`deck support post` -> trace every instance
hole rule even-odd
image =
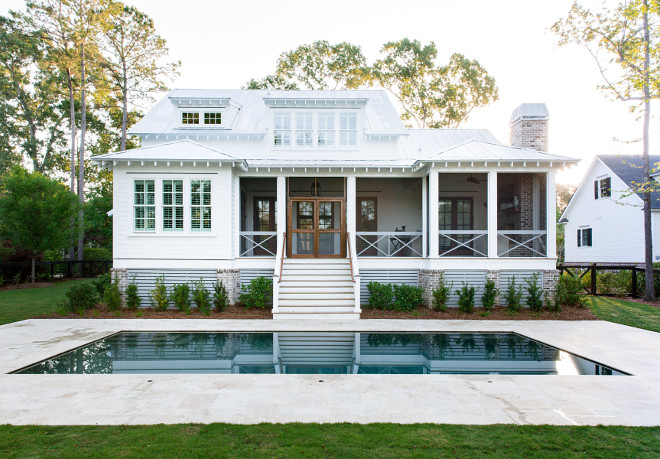
[[[497,243],[498,238],[497,229],[498,231],[497,214],[498,209],[497,202],[497,171],[488,171],[487,190],[487,215],[488,247],[487,254],[489,258],[495,258],[498,256]]]
[[[439,213],[438,209],[439,201],[439,173],[436,171],[429,171],[429,205],[428,209],[429,229],[429,258],[439,258]]]
[[[637,268],[633,266],[632,271],[632,283],[631,290],[632,288],[631,294],[632,298],[637,298],[638,294],[637,293]]]

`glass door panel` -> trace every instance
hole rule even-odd
[[[342,228],[342,201],[326,201],[320,200],[318,206],[318,232],[319,255],[341,256],[342,250],[341,238]]]
[[[314,256],[315,252],[315,201],[312,200],[308,201],[291,201],[291,232],[290,253],[295,256]]]

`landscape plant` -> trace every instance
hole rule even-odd
[[[445,282],[444,276],[440,275],[438,281],[438,287],[432,291],[433,302],[433,306],[436,311],[446,312],[447,308],[447,303],[449,299],[453,286],[453,282],[448,284]]]
[[[564,306],[583,306],[584,304],[582,283],[578,278],[567,275],[563,275],[558,278],[557,290],[556,294],[559,305]]]
[[[93,284],[97,290],[99,297],[103,297],[105,291],[111,284],[113,280],[110,273],[106,273],[98,276],[92,281]]]
[[[98,299],[98,293],[95,287],[89,282],[78,284],[76,284],[70,287],[65,294],[66,298],[64,306],[68,311],[75,312],[82,316],[86,310],[94,308],[96,306]]]
[[[385,309],[390,309],[394,299],[394,290],[392,284],[385,284],[374,281],[370,281],[367,286],[369,294],[368,304],[370,308]]]
[[[172,287],[170,297],[175,307],[181,311],[188,313],[192,312],[191,311],[191,303],[192,301],[190,297],[191,289],[187,283],[180,284],[176,284]]]
[[[156,310],[160,311],[164,311],[168,308],[170,300],[168,294],[164,276],[158,276],[155,281],[154,288],[149,293],[152,303]]]
[[[527,293],[527,297],[526,301],[531,311],[536,312],[540,312],[543,306],[543,292],[542,288],[538,284],[538,273],[534,273],[531,277],[526,278],[525,281],[527,285],[526,289]]]
[[[474,309],[475,299],[475,287],[470,287],[467,283],[463,283],[463,285],[461,289],[454,291],[458,296],[458,304],[460,312],[468,313],[472,313]]]
[[[245,284],[241,286],[241,292],[239,295],[239,302],[246,308],[250,308],[255,307],[263,309],[272,301],[273,289],[272,279],[262,276],[251,280],[249,284]]]
[[[229,302],[228,293],[222,281],[218,281],[213,284],[213,292],[212,301],[213,305],[217,312],[221,312],[225,310]]]
[[[122,305],[121,293],[119,287],[119,281],[117,276],[115,275],[110,284],[106,286],[102,293],[99,292],[109,310],[119,310]],[[96,286],[97,290],[98,292],[98,286]]]
[[[210,293],[206,288],[204,281],[200,278],[194,285],[192,291],[192,295],[195,303],[200,312],[204,315],[208,316],[211,311],[211,297]]]
[[[561,304],[559,303],[559,299],[557,294],[553,295],[549,294],[549,292],[544,292],[544,301],[545,307],[548,311],[557,313],[561,311]]]
[[[504,299],[506,303],[506,308],[508,313],[514,313],[519,311],[521,307],[521,302],[523,294],[522,286],[518,286],[516,289],[515,280],[515,276],[511,276],[513,277],[509,280],[507,288],[505,292]]]
[[[498,293],[495,282],[491,279],[488,279],[485,284],[484,289],[481,300],[483,306],[486,311],[490,311],[495,305]]]
[[[423,303],[423,289],[422,287],[405,284],[398,285],[394,284],[393,287],[393,292],[395,297],[394,302],[394,309],[401,311],[411,311],[417,308],[421,304]]]
[[[141,302],[141,298],[138,294],[138,287],[134,278],[133,281],[129,283],[126,287],[126,292],[125,290],[126,298],[126,304],[129,309],[133,310],[137,310],[140,306]]]

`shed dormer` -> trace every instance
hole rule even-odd
[[[170,97],[170,101],[175,108],[175,115],[174,126],[183,129],[230,129],[237,115],[241,109],[241,105],[231,100],[231,98],[202,98]]]

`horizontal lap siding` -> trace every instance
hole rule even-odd
[[[542,271],[524,270],[502,270],[500,273],[500,288],[501,302],[504,303],[504,296],[511,280],[515,277],[514,284],[517,288],[522,287],[523,296],[523,306],[527,306],[524,301],[527,297],[527,289],[528,285],[525,279],[531,279],[534,274],[538,274],[537,284],[541,289],[543,286],[543,275]]]
[[[456,290],[460,290],[463,286],[464,283],[471,287],[475,287],[475,307],[480,307],[482,304],[481,299],[486,281],[486,270],[448,270],[444,272],[444,279],[447,284],[451,284],[453,283],[450,296],[447,302],[447,307],[458,307],[458,295],[456,294]]]
[[[419,271],[415,269],[403,269],[399,270],[360,270],[360,300],[362,304],[367,304],[369,297],[367,286],[370,281],[382,283],[403,284],[418,286],[419,284]]]
[[[188,283],[192,290],[193,284],[202,279],[208,292],[213,292],[213,285],[217,280],[217,270],[181,270],[159,269],[129,269],[127,273],[129,282],[135,282],[138,287],[138,294],[142,300],[141,307],[148,307],[152,306],[149,292],[154,289],[157,277],[164,276],[164,282],[168,289],[168,293],[171,293],[172,285]],[[174,307],[171,303],[169,307]]]
[[[251,280],[255,279],[259,277],[266,277],[272,280],[274,273],[274,269],[240,269],[240,284],[242,285],[249,284]]]

